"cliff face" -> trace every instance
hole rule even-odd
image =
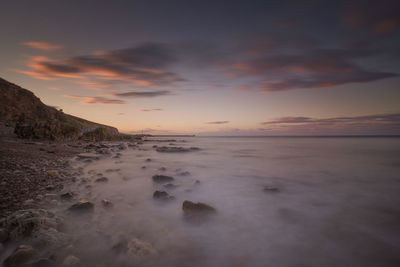
[[[26,89],[20,87],[5,80],[0,78],[0,123],[14,127],[14,133],[21,138],[60,140],[73,140],[80,139],[97,141],[102,140],[110,140],[116,138],[119,134],[116,128],[92,122],[73,116],[66,114],[52,107],[46,105],[39,100],[33,93]]]

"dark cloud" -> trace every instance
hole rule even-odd
[[[69,95],[71,96],[66,96],[67,98],[76,99],[80,101],[81,103],[90,104],[125,104],[125,101],[118,99],[112,99],[104,97],[94,96],[81,96]]]
[[[165,90],[162,90],[158,91],[145,91],[135,92],[137,91],[120,93],[115,94],[115,96],[121,97],[140,98],[148,98],[162,96],[169,95],[172,93],[169,91]]]
[[[169,66],[176,61],[174,54],[168,45],[159,43],[146,43],[129,48],[100,52],[91,55],[79,56],[64,60],[53,60],[43,57],[34,57],[28,65],[32,69],[23,72],[36,78],[42,79],[71,78],[81,78],[87,76],[99,79],[107,80],[111,80],[115,82],[125,82],[134,84],[138,86],[161,86],[171,84],[175,82],[184,80],[176,74],[168,70]]]
[[[289,52],[285,51],[274,51],[274,53],[263,53],[250,59],[246,59],[233,65],[232,71],[233,75],[240,77],[252,77],[257,80],[251,86],[267,91],[277,91],[304,88],[323,88],[352,83],[368,82],[398,76],[396,73],[365,69],[354,62],[357,60],[367,58],[375,55],[377,52],[373,50],[346,48],[331,49],[311,47],[296,51]]]
[[[264,122],[261,124],[267,125],[290,124],[316,124],[320,125],[349,124],[391,124],[396,125],[400,127],[400,113],[395,113],[393,114],[367,115],[368,116],[341,117],[328,118],[320,119],[308,117],[285,117],[270,121]]]
[[[163,109],[159,108],[155,108],[151,109],[141,109],[142,112],[146,112],[157,111],[163,111]]]
[[[230,122],[231,121],[213,121],[209,122],[206,122],[206,124],[226,124]]]

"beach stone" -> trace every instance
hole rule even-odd
[[[43,258],[41,259],[40,259],[30,264],[29,267],[55,267],[56,265],[55,261],[51,260],[52,259]]]
[[[278,187],[270,186],[264,186],[264,187],[263,191],[265,192],[269,192],[273,193],[280,192],[280,189]]]
[[[199,150],[199,148],[195,147],[186,148],[182,147],[168,146],[170,147],[164,146],[163,147],[159,147],[155,150],[158,152],[167,153],[179,153],[190,152]]]
[[[79,212],[89,212],[93,211],[94,207],[94,204],[87,200],[83,199],[78,202],[72,205],[69,209],[70,211]]]
[[[98,178],[94,181],[97,182],[108,182],[108,178],[106,177],[101,177],[99,178]]]
[[[152,176],[153,181],[157,183],[159,183],[170,182],[174,180],[174,178],[170,176],[162,175],[156,175]]]
[[[185,200],[182,205],[182,210],[183,210],[185,214],[198,213],[215,213],[216,211],[216,209],[206,204],[200,202],[196,203],[186,200]]]
[[[59,172],[56,170],[48,170],[47,173],[48,177],[55,178],[59,176]]]
[[[19,245],[8,258],[7,257],[3,263],[3,267],[16,267],[24,265],[26,263],[31,260],[36,253],[32,246],[26,245]]]
[[[111,208],[113,207],[113,203],[110,201],[106,199],[102,199],[102,201],[101,201],[103,206],[106,208]]]
[[[26,210],[20,210],[15,212],[7,217],[0,220],[0,228],[5,230],[7,234],[7,240],[18,240],[23,238],[36,236],[36,233],[40,232],[42,233],[51,231],[51,234],[56,233],[61,227],[61,220],[53,213],[49,211],[41,209],[28,209]]]
[[[62,265],[63,266],[68,267],[72,267],[81,266],[81,262],[79,258],[73,255],[69,255],[63,260]]]
[[[145,241],[141,240],[137,238],[132,238],[134,239],[120,241],[120,242],[113,246],[112,249],[115,253],[120,254],[124,254],[135,257],[136,258],[141,258],[158,254],[156,249],[149,243]]]
[[[153,197],[154,199],[165,200],[170,200],[174,199],[174,197],[169,195],[166,191],[158,191],[158,190],[153,193]]]
[[[68,191],[60,194],[60,198],[65,200],[69,200],[73,198],[74,194],[73,192]]]
[[[97,154],[91,153],[81,153],[77,155],[77,158],[80,159],[92,159],[96,160],[100,158]],[[106,153],[101,153],[104,154]]]

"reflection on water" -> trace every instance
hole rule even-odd
[[[91,163],[75,162],[76,167],[83,167],[83,176],[88,181],[71,186],[71,190],[95,203],[94,213],[78,215],[65,212],[66,205],[54,209],[65,218],[66,231],[73,236],[70,247],[71,253],[81,259],[85,266],[213,266],[283,266],[400,266],[400,171],[398,163],[400,156],[400,139],[343,138],[186,138],[185,147],[201,147],[200,151],[181,153],[158,153],[152,145],[166,145],[158,142],[145,142],[139,149],[124,149],[120,158],[105,157]],[[185,220],[181,209],[183,200],[205,203],[217,208],[217,214],[198,223]],[[168,175],[176,179],[167,186],[163,183],[154,183],[151,177],[156,174]],[[166,191],[175,199],[166,201],[153,199],[154,190]],[[146,242],[144,246],[130,243],[130,249],[140,249],[140,253],[126,254],[127,242],[134,239]],[[113,202],[113,207],[102,207],[103,198]],[[95,177],[106,176],[109,182],[94,182]],[[264,190],[265,187],[279,190]]]

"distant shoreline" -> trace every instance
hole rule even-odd
[[[253,135],[245,136],[247,135],[239,136],[232,136],[226,135],[228,136],[215,135],[217,136],[209,135],[181,135],[177,134],[179,135],[149,135],[145,137],[189,137],[212,138],[400,138],[400,135]]]

